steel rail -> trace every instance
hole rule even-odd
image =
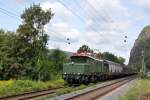
[[[8,96],[0,97],[0,100],[19,100],[32,99],[33,98],[42,96],[56,93],[56,90],[61,89],[59,88],[63,88],[61,87],[57,88],[53,88],[40,90],[38,91],[28,92],[20,94]]]

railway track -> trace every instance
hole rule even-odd
[[[60,96],[55,98],[57,100],[96,100],[100,98],[106,94],[125,84],[130,81],[136,78],[136,76],[131,76],[126,78],[120,79],[118,79],[114,81],[106,83],[106,85],[104,82],[104,85],[99,86],[101,87],[98,87],[91,89],[88,90],[83,92],[73,94]]]
[[[23,100],[32,99],[38,97],[47,95],[56,93],[56,90],[60,89],[62,87],[58,88],[54,88],[42,90],[33,92],[29,92],[21,94],[15,95],[10,96],[0,97],[0,100]]]

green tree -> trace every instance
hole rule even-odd
[[[1,29],[0,32],[0,79],[9,79],[11,76],[12,80],[14,78],[16,79],[18,74],[24,73],[22,72],[23,70],[22,65],[16,62],[16,58],[13,56],[14,46],[16,38],[16,34],[14,32],[6,31],[5,31]]]
[[[50,55],[49,56],[49,60],[53,62],[54,66],[53,70],[54,68],[54,72],[59,73],[57,72],[62,72],[63,64],[65,60],[66,56],[63,51],[62,51],[58,49],[54,49]]]
[[[146,67],[149,71],[150,69],[150,57],[145,57],[145,61]]]
[[[114,54],[108,52],[104,52],[102,55],[102,58],[108,60],[112,61],[117,62],[118,59],[117,58]]]
[[[118,57],[118,61],[120,64],[124,64],[125,62],[125,58],[121,57]]]
[[[46,34],[44,30],[44,26],[50,21],[54,14],[52,13],[51,9],[50,9],[46,11],[42,10],[42,9],[39,4],[38,6],[34,4],[30,6],[30,8],[25,9],[25,10],[21,16],[21,18],[23,21],[23,23],[21,24],[17,30],[16,34],[8,31],[6,33],[4,30],[0,30],[0,78],[3,79],[11,79],[9,78],[17,79],[21,79],[25,78],[39,80],[45,80],[44,76],[49,76],[49,72],[45,72],[47,67],[47,70],[49,70],[52,64],[49,64],[47,55],[48,51],[47,47],[46,47],[48,39],[48,35]]]
[[[109,60],[117,63],[124,64],[125,60],[123,57],[118,57],[113,54],[108,52],[104,52],[102,55],[102,59]]]
[[[93,53],[93,50],[91,49],[86,45],[82,45],[77,51],[78,53],[85,52],[89,52]]]
[[[54,15],[51,11],[51,9],[50,9],[46,11],[42,10],[42,8],[38,5],[33,4],[30,8],[25,9],[25,10],[21,16],[21,18],[23,21],[22,26],[21,24],[17,30],[18,35],[17,38],[16,42],[17,42],[15,46],[16,52],[14,52],[14,55],[16,55],[17,61],[19,64],[24,65],[22,66],[26,69],[26,73],[25,76],[28,76],[33,79],[37,79],[39,80],[41,76],[39,75],[40,73],[40,71],[38,71],[42,69],[37,67],[43,67],[41,66],[43,65],[39,64],[41,59],[42,61],[45,57],[47,52],[47,48],[46,47],[48,39],[48,35],[46,34],[44,30],[44,26],[48,23],[53,16]],[[36,69],[40,69],[38,70]]]

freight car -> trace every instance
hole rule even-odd
[[[83,83],[86,84],[91,82],[95,82],[97,81],[110,79],[117,78],[132,74],[132,71],[129,71],[127,67],[117,63],[111,61],[105,60],[100,60],[86,54],[77,54],[70,57],[71,61],[69,63],[65,63],[63,66],[63,79],[67,81],[68,83],[73,84],[79,84]]]

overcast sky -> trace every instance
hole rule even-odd
[[[150,24],[150,0],[0,0],[0,28],[15,31],[21,23],[20,15],[24,9],[29,7],[32,3],[39,4],[39,2],[44,10],[51,8],[55,14],[53,18],[51,19],[50,23],[45,26],[45,29],[50,38],[48,46],[50,49],[55,48],[59,48],[63,50],[74,52],[83,44],[89,45],[88,46],[93,49],[98,49],[102,52],[107,51],[111,52],[118,56],[121,56],[127,59],[126,63],[127,63],[130,55],[130,51],[133,45],[135,40],[138,36],[143,27]],[[72,44],[67,44],[67,38],[71,39],[69,40]],[[127,36],[127,43],[124,42],[125,36]]]

